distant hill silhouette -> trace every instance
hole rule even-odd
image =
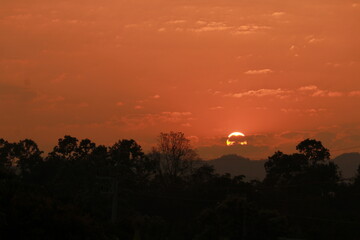
[[[228,155],[224,155],[218,158],[211,160],[206,161],[208,164],[213,165],[217,173],[223,174],[226,173],[230,173],[232,176],[244,174],[248,180],[253,179],[261,180],[265,177],[265,173],[264,164],[267,160],[251,160],[247,158],[234,154],[230,154]],[[351,153],[345,153],[338,156],[332,160],[338,165],[342,173],[342,177],[347,178],[354,177],[358,167],[360,164],[360,153],[355,152]]]
[[[234,154],[230,154],[228,155],[224,155],[219,158],[207,161],[208,164],[213,165],[217,173],[223,174],[225,173],[229,173],[233,176],[238,175],[245,175],[247,180],[254,179],[261,180],[265,177],[265,173],[264,164],[266,160],[251,160],[247,158]]]
[[[349,178],[354,177],[358,167],[360,164],[360,153],[356,152],[352,152],[354,153],[345,153],[340,155],[333,159],[333,160],[339,167],[342,173],[342,177],[347,178]]]

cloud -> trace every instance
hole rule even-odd
[[[188,22],[186,20],[180,19],[178,20],[173,20],[165,22],[168,24],[182,24]]]
[[[353,97],[356,96],[360,96],[360,91],[342,92],[338,91],[324,90],[320,89],[315,85],[308,85],[297,88],[297,91],[288,89],[276,88],[278,89],[265,89],[251,90],[242,92],[234,93],[223,94],[223,96],[228,97],[238,98],[247,97],[277,97],[281,99],[288,97],[291,95],[297,97],[303,96],[314,97],[324,97],[335,98],[345,96],[345,95]],[[212,91],[211,93],[214,95],[218,95],[221,93],[217,91],[216,92]],[[285,110],[289,113],[289,110],[283,109],[281,110],[285,112]],[[295,109],[291,110],[295,112]],[[297,99],[299,98],[294,98]]]
[[[340,97],[344,95],[344,93],[343,92],[326,90],[319,89],[317,86],[313,85],[307,85],[309,86],[305,86],[298,88],[298,90],[303,92],[308,93],[313,97]],[[349,94],[350,96],[350,93]]]
[[[314,97],[339,97],[343,96],[343,93],[335,91],[322,90],[318,90],[316,91],[311,95]]]
[[[174,122],[189,121],[193,120],[192,113],[190,112],[163,112],[157,117],[163,121],[168,122]]]
[[[190,112],[162,112],[162,114],[174,116],[188,116],[193,114]]]
[[[154,99],[159,99],[160,97],[161,96],[157,94],[152,97]]]
[[[214,21],[210,22],[202,21],[197,21],[196,24],[200,26],[198,27],[186,29],[190,31],[199,33],[204,32],[227,31],[233,35],[237,35],[252,34],[261,31],[270,29],[271,28],[267,26],[257,25],[249,24],[251,25],[240,25],[242,26],[228,25],[227,23],[223,22],[218,22]]]
[[[286,114],[292,114],[296,113],[300,115],[301,116],[305,114],[307,115],[314,116],[318,115],[320,113],[325,112],[328,110],[325,108],[308,108],[304,109],[294,108],[283,108],[279,110]]]
[[[284,12],[275,12],[271,14],[273,17],[280,17],[284,15],[286,13]]]
[[[197,32],[202,32],[219,31],[223,31],[235,28],[233,26],[229,26],[226,24],[222,22],[210,22],[206,24],[206,25],[199,28],[190,29],[192,30],[190,31]]]
[[[356,96],[360,96],[360,91],[352,91],[347,94],[352,97]]]
[[[343,93],[336,91],[330,91],[326,94],[330,97],[339,97],[343,96]]]
[[[249,70],[243,73],[246,74],[251,75],[266,74],[274,72],[270,69],[261,69],[257,70]]]
[[[271,27],[258,25],[241,25],[243,26],[236,27],[232,33],[234,35],[240,35],[253,34],[262,31],[271,29]]]
[[[144,107],[140,105],[136,105],[134,108],[134,109],[139,110],[144,108]]]
[[[214,106],[216,107],[211,107],[210,110],[221,110],[225,108],[221,106]]]
[[[128,24],[123,27],[125,28],[135,28],[140,26],[140,24]]]
[[[308,36],[307,35],[306,39],[309,44],[314,44],[319,43],[325,40],[324,38],[319,38],[312,35]]]
[[[252,97],[250,96],[258,97],[262,97],[273,96],[283,98],[283,97],[287,97],[290,92],[291,91],[280,89],[282,88],[277,88],[279,89],[265,89],[251,90],[244,92],[229,94],[228,94],[224,96],[237,98],[248,97]]]
[[[202,25],[204,25],[208,23],[206,21],[199,20],[195,23],[197,24]]]
[[[230,79],[227,81],[229,84],[238,82],[238,79]]]
[[[67,74],[65,73],[63,73],[61,74],[55,78],[50,81],[50,82],[55,84],[63,82],[67,77]]]
[[[313,85],[307,85],[309,86],[304,86],[299,88],[298,90],[303,91],[311,91],[316,90],[319,88],[317,86]]]
[[[328,62],[324,64],[327,66],[328,66],[336,68],[340,67],[340,66],[343,64],[339,63]]]
[[[45,93],[39,93],[31,102],[34,110],[45,112],[51,111],[53,115],[54,114],[58,114],[60,109],[60,111],[66,109],[66,111],[77,111],[79,107],[80,108],[86,108],[90,106],[88,102],[83,99],[76,99],[73,97],[65,97],[61,95],[53,95]],[[76,115],[78,114],[73,114],[73,118]]]
[[[120,101],[116,103],[116,106],[120,107],[124,105],[124,103]]]

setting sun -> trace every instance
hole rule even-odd
[[[229,133],[226,143],[227,146],[238,145],[247,145],[247,141],[245,140],[244,139],[245,135],[243,133],[239,132],[234,132],[230,134]]]

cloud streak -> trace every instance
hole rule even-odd
[[[227,97],[239,98],[248,97],[266,97],[270,96],[282,98],[286,97],[291,91],[280,89],[282,88],[277,88],[279,89],[265,89],[251,90],[243,92],[234,93],[224,95]]]
[[[249,70],[243,73],[245,74],[252,75],[267,74],[271,73],[274,71],[270,69],[259,69],[257,70]]]
[[[300,87],[296,90],[284,89],[280,88],[274,89],[264,89],[250,90],[241,92],[224,94],[223,96],[228,97],[238,98],[249,97],[276,97],[282,99],[292,96],[293,97],[297,96],[299,97],[303,96],[312,97],[323,97],[336,98],[345,96],[349,96],[353,97],[356,96],[360,96],[360,91],[341,92],[337,91],[326,90],[320,89],[314,85],[304,86]],[[219,92],[217,90],[216,95],[219,95]]]

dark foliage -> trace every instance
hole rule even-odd
[[[270,156],[265,163],[266,176],[263,181],[247,181],[245,175],[216,174],[214,167],[200,162],[183,133],[161,133],[158,146],[150,154],[144,154],[140,146],[133,140],[120,140],[110,147],[98,146],[89,139],[82,140],[69,136],[59,139],[58,143],[46,157],[33,140],[26,139],[13,144],[0,138],[0,239],[150,239],[230,239],[360,239],[360,206],[360,165],[354,179],[349,181],[341,178],[337,165],[329,160],[330,153],[319,141],[308,139],[301,142],[296,148],[299,152],[292,154],[285,154],[279,151]]]

